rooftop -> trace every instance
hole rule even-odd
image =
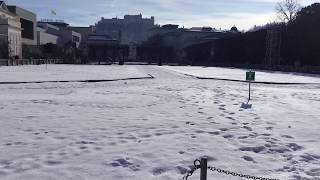
[[[15,14],[17,14],[17,12],[21,12],[22,11],[23,13],[27,13],[30,17],[31,14],[35,19],[36,17],[36,13],[35,13],[31,11],[18,6],[12,5],[7,5],[7,6],[9,10],[10,11]]]
[[[88,38],[88,40],[95,41],[116,41],[118,40],[114,39],[107,35],[89,35]]]
[[[41,20],[37,22],[39,23],[46,23],[56,26],[61,27],[65,27],[69,26],[69,24],[64,22],[64,20],[58,19],[41,19]]]
[[[6,4],[5,5],[4,1],[0,1],[0,7],[3,9],[8,11]]]

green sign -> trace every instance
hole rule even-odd
[[[251,71],[247,72],[246,73],[246,80],[249,81],[255,81],[255,72]]]

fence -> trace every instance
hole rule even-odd
[[[8,66],[25,65],[32,65],[49,64],[56,64],[63,63],[63,60],[61,59],[0,59],[0,66]]]
[[[229,171],[230,170],[225,170],[211,166],[208,166],[206,158],[201,158],[201,160],[198,160],[198,159],[194,161],[194,167],[189,171],[185,177],[183,177],[183,180],[188,180],[189,176],[190,178],[196,170],[200,169],[200,180],[207,180],[207,171],[210,170],[210,171],[222,174],[229,175],[236,177],[244,178],[248,179],[261,180],[280,180],[275,178],[271,178],[259,177],[245,174]]]

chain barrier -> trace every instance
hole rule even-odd
[[[205,170],[206,168],[214,172],[221,173],[219,174],[231,175],[231,176],[243,178],[257,180],[280,180],[276,178],[270,178],[260,177],[244,174],[231,171],[218,168],[211,166],[209,166],[205,165]],[[194,162],[194,168],[193,166],[189,172],[188,172],[186,176],[183,177],[183,180],[188,180],[189,176],[190,178],[196,170],[201,168],[202,165],[201,164],[202,160],[196,159]]]
[[[258,177],[244,174],[240,173],[233,172],[231,171],[225,170],[218,168],[209,166],[208,169],[214,172],[217,172],[222,174],[231,175],[231,176],[244,178],[258,180],[280,180],[275,178],[270,178]]]
[[[194,172],[198,169],[200,169],[200,165],[201,161],[198,159],[197,158],[194,162],[194,167],[189,171],[185,177],[183,177],[183,180],[188,180],[188,178],[192,176]]]

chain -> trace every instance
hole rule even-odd
[[[194,161],[194,167],[189,171],[185,177],[183,177],[183,180],[188,180],[188,178],[192,176],[194,172],[198,169],[200,169],[200,163],[201,161],[197,159],[197,160]]]
[[[208,169],[215,172],[222,173],[228,175],[232,175],[232,176],[244,178],[258,180],[278,180],[280,179],[270,178],[266,178],[253,176],[240,173],[237,173],[226,170],[221,169],[214,167],[209,166]]]

